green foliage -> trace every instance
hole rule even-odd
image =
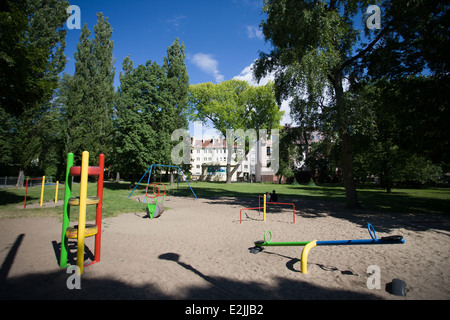
[[[297,144],[300,139],[298,133],[300,132],[295,128],[289,127],[285,127],[280,131],[279,154],[279,169],[277,173],[276,173],[279,177],[279,184],[283,176],[288,179],[294,177],[294,170],[295,168],[294,164],[296,160],[303,160],[298,156],[302,157],[302,146]]]
[[[442,169],[448,169],[448,149],[450,138],[445,129],[446,120],[449,116],[448,102],[438,91],[449,85],[440,80],[430,76],[424,76],[403,78],[389,81],[385,80],[364,84],[362,90],[367,93],[366,98],[371,101],[371,118],[373,122],[371,129],[361,133],[355,140],[355,171],[360,180],[364,181],[368,177],[373,176],[379,178],[383,186],[390,192],[393,186],[404,183],[421,185],[436,181],[442,177]],[[439,83],[439,88],[434,86]]]
[[[273,88],[273,83],[269,82],[266,86],[253,87],[244,81],[234,79],[216,84],[210,82],[195,85],[191,85],[189,92],[190,116],[192,120],[201,121],[205,123],[209,121],[213,124],[214,128],[221,132],[223,136],[234,141],[228,141],[229,145],[234,145],[235,136],[231,137],[227,136],[227,130],[243,130],[254,129],[259,136],[259,129],[278,129],[282,117],[284,112],[279,110],[275,100]],[[233,170],[230,169],[231,159],[231,153],[229,153],[227,172],[227,183],[231,183],[231,177],[237,169],[237,165]],[[245,153],[242,157],[247,155],[249,151],[249,147],[245,147]],[[259,139],[258,135],[255,139]]]
[[[221,132],[224,137],[226,137],[226,129],[244,129],[244,119],[245,109],[243,93],[250,86],[246,81],[233,80],[225,81],[216,85],[211,82],[191,85],[189,90],[190,116],[191,120],[201,121],[205,123],[211,121],[216,129]]]
[[[79,157],[84,150],[90,151],[90,161],[95,163],[99,153],[105,153],[106,159],[110,158],[112,124],[111,120],[114,100],[114,77],[113,54],[112,27],[102,13],[97,13],[97,23],[94,27],[95,37],[90,39],[91,33],[85,24],[82,30],[75,54],[75,72],[73,76],[64,75],[61,84],[59,100],[62,105],[62,111],[65,121],[66,140],[65,145],[65,153],[72,152]]]
[[[365,77],[369,76],[376,79],[384,77],[392,79],[413,74],[418,74],[424,71],[438,77],[448,77],[449,71],[449,41],[448,32],[450,24],[450,8],[447,1],[409,0],[405,1],[383,1],[380,6],[384,9],[382,20],[382,24],[385,30],[383,40],[373,50],[371,54],[362,57],[358,69],[360,76],[363,72]],[[374,36],[366,30],[366,35],[371,40]]]
[[[179,38],[176,38],[172,45],[167,48],[167,55],[164,59],[163,69],[167,77],[167,86],[169,103],[174,109],[174,118],[175,122],[173,125],[174,130],[180,128],[187,128],[188,125],[187,120],[187,111],[189,83],[189,78],[185,62],[185,47],[183,42],[180,46]]]
[[[245,130],[250,129],[278,129],[283,112],[279,110],[274,98],[273,87],[273,83],[269,83],[264,86],[254,87],[243,81],[234,79],[216,84],[210,82],[190,86],[190,119],[204,122],[211,121],[216,129],[225,137],[228,129],[236,130],[241,129]]]
[[[155,162],[158,155],[158,151],[157,140],[158,136],[157,131],[159,123],[156,118],[159,109],[166,107],[165,102],[161,97],[160,93],[157,89],[160,83],[159,77],[163,74],[161,67],[155,63],[147,62],[145,66],[141,65],[132,70],[132,62],[126,57],[124,64],[125,75],[120,75],[121,84],[118,91],[118,97],[116,105],[115,120],[115,146],[114,159],[115,169],[123,173],[132,173],[137,174],[146,170],[150,164]]]
[[[313,124],[323,131],[332,131],[338,134],[341,151],[343,177],[347,194],[347,206],[352,207],[357,206],[357,196],[353,176],[353,165],[350,114],[350,103],[344,91],[344,78],[355,66],[355,61],[369,50],[378,40],[368,45],[359,54],[354,53],[359,40],[359,33],[353,21],[356,14],[366,9],[369,1],[337,1],[324,2],[318,1],[275,0],[266,2],[263,11],[268,17],[261,24],[266,40],[271,42],[274,48],[269,54],[261,53],[255,64],[254,75],[259,79],[271,72],[275,72],[276,97],[278,101],[292,98],[291,109],[295,119],[301,120],[303,126]],[[323,96],[326,91],[330,96],[329,101],[324,101]]]
[[[68,16],[66,9],[69,2],[56,0],[44,0],[34,1],[30,0],[16,1],[9,0],[2,3],[0,8],[0,83],[1,100],[0,105],[0,116],[2,120],[2,129],[0,133],[3,154],[0,158],[0,164],[5,167],[20,169],[18,185],[22,183],[24,170],[30,166],[30,162],[39,158],[46,152],[45,143],[45,137],[48,130],[45,123],[45,116],[50,110],[52,99],[58,84],[59,73],[63,70],[66,63],[66,58],[64,54],[66,31],[63,26]]]
[[[259,79],[271,72],[275,72],[276,97],[280,101],[291,97],[291,113],[304,129],[314,127],[325,133],[336,133],[341,152],[341,166],[346,191],[348,207],[358,204],[353,176],[354,143],[367,140],[371,133],[396,132],[383,129],[389,125],[412,134],[417,126],[404,124],[403,119],[418,117],[419,122],[430,125],[434,122],[437,126],[427,127],[424,137],[437,135],[442,125],[436,116],[447,115],[445,98],[442,94],[432,95],[410,83],[399,98],[404,100],[402,106],[406,113],[393,115],[389,112],[383,113],[386,117],[384,126],[375,110],[374,100],[369,100],[372,95],[385,94],[382,89],[373,87],[363,88],[366,79],[378,80],[384,77],[393,79],[421,73],[428,67],[432,74],[441,80],[435,82],[446,88],[448,81],[448,36],[449,6],[440,0],[435,4],[425,0],[395,1],[326,1],[266,0],[263,11],[267,17],[261,24],[265,38],[273,45],[271,53],[261,53],[253,73]],[[374,3],[382,8],[382,29],[369,31],[365,26],[365,10]],[[439,112],[433,111],[423,119],[418,108],[408,106],[407,100],[425,102],[410,89],[422,92],[425,99],[431,103],[436,102]],[[380,136],[374,140],[385,145],[385,154],[393,154],[402,138]],[[361,30],[357,30],[355,20],[357,13],[361,13],[365,39]],[[446,134],[442,145],[448,149],[448,138]],[[425,147],[425,149],[442,149],[439,147]],[[324,99],[325,94],[331,98]]]
[[[1,44],[0,51],[0,90],[2,97],[0,104],[3,109],[13,116],[19,117],[25,110],[48,102],[57,86],[58,75],[64,68],[66,61],[64,54],[66,32],[63,27],[68,16],[66,9],[68,5],[68,1],[48,0],[33,1],[29,0],[18,1],[8,0],[0,6],[0,40]]]
[[[123,67],[124,73],[119,74],[121,84],[118,90],[114,123],[115,128],[114,141],[114,153],[113,157],[114,169],[125,174],[130,173],[134,176],[141,174],[152,164],[171,164],[171,151],[176,142],[171,142],[171,135],[174,130],[181,128],[187,128],[186,109],[188,95],[189,79],[184,61],[185,57],[184,48],[177,38],[167,50],[167,56],[162,67],[155,62],[150,61],[133,69],[133,63],[128,56],[123,60]]]
[[[339,177],[340,172],[336,172],[336,168],[340,168],[340,163],[341,163],[339,146],[335,143],[328,137],[323,140],[319,142],[315,142],[311,143],[309,152],[305,163],[314,176],[315,175],[316,179],[319,183],[334,182],[339,181],[340,175]]]

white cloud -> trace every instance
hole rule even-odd
[[[178,30],[180,26],[184,23],[187,17],[183,15],[179,14],[181,15],[175,15],[165,21],[168,23],[172,26],[177,30]]]
[[[247,82],[253,86],[261,86],[266,85],[270,81],[274,81],[275,77],[274,73],[272,73],[263,78],[258,82],[253,75],[253,68],[254,64],[252,64],[243,69],[239,75],[234,77],[233,79],[242,80]],[[286,112],[281,120],[281,125],[288,124],[293,124],[293,120],[290,116],[290,105],[289,107],[290,100],[284,100],[281,104],[280,110]]]
[[[261,40],[265,39],[264,38],[262,31],[258,27],[254,26],[246,26],[247,35],[250,39],[257,38]]]
[[[221,82],[224,80],[224,76],[219,72],[218,65],[219,65],[218,61],[213,58],[213,55],[209,54],[198,53],[194,55],[193,55],[191,59],[192,63],[202,70],[204,72],[213,76],[216,82]]]
[[[253,74],[253,68],[254,64],[252,62],[252,64],[243,69],[239,75],[234,77],[233,79],[242,80],[248,82],[250,85],[255,86],[261,86],[265,85],[270,81],[274,81],[274,76],[275,75],[271,74],[268,76],[261,79],[259,83],[257,81],[254,77]]]

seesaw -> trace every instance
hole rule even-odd
[[[371,239],[342,240],[319,241],[315,240],[311,241],[289,242],[271,242],[272,238],[272,235],[270,231],[265,232],[263,241],[258,241],[254,242],[255,246],[249,251],[255,254],[262,251],[264,247],[273,246],[305,246],[302,252],[301,261],[301,272],[305,274],[307,273],[307,258],[310,250],[316,246],[350,245],[370,245],[393,244],[401,244],[406,243],[402,236],[397,235],[385,237],[377,238],[376,232],[373,226],[369,222],[368,229]],[[270,238],[267,242],[266,237],[267,234],[270,234]]]
[[[147,212],[150,218],[151,219],[160,217],[165,210],[164,203],[165,196],[166,192],[166,188],[164,184],[160,183],[149,183],[146,188],[145,193],[147,201]],[[153,186],[152,191],[153,195],[152,195],[148,193],[148,188],[150,185]],[[161,185],[164,187],[164,191],[161,195],[161,191],[159,185]],[[158,203],[158,197],[162,197],[162,199],[161,203]],[[154,203],[150,203],[150,199],[154,199]],[[155,190],[155,186],[158,190],[156,194]]]

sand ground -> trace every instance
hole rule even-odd
[[[288,300],[307,299],[450,299],[450,223],[443,216],[378,213],[361,210],[345,210],[342,204],[307,200],[279,199],[285,202],[293,202],[296,207],[296,223],[293,223],[292,206],[269,206],[266,222],[256,211],[245,211],[240,224],[240,208],[257,206],[257,199],[218,198],[198,199],[169,196],[164,203],[169,208],[160,218],[151,220],[146,216],[144,203],[142,213],[130,213],[103,220],[101,262],[85,268],[81,281],[81,290],[68,290],[67,281],[71,274],[58,267],[59,251],[61,239],[61,222],[54,218],[0,219],[0,299],[228,299]],[[375,227],[378,237],[401,234],[407,242],[397,245],[338,246],[312,248],[308,258],[308,274],[300,273],[300,258],[303,247],[268,247],[261,253],[251,254],[249,250],[257,240],[263,240],[265,231],[270,230],[274,241],[294,241],[368,239],[367,222]],[[395,296],[386,291],[386,285],[396,278],[406,282],[406,297]],[[370,276],[367,272],[368,266],[379,266],[381,289],[368,289],[367,282]],[[86,240],[86,257],[94,250],[94,239],[90,238]]]

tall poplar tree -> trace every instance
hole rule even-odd
[[[135,68],[129,57],[125,58],[122,65],[123,71],[120,75],[120,85],[118,89],[114,119],[114,169],[118,171],[124,176],[130,174],[135,177],[144,172],[152,163],[171,164],[171,151],[175,143],[171,139],[172,131],[181,128],[187,129],[186,109],[188,97],[189,79],[185,64],[184,44],[180,44],[177,38],[172,45],[167,48],[167,55],[162,66],[149,60],[145,65],[140,65]]]
[[[181,46],[177,37],[172,45],[167,48],[167,55],[164,59],[163,67],[167,76],[167,89],[170,94],[170,104],[174,109],[175,114],[174,115],[175,121],[172,131],[179,128],[183,128],[187,129],[188,125],[186,115],[186,111],[188,100],[189,78],[185,62],[185,47],[182,42]]]
[[[111,137],[112,131],[112,122],[111,118],[113,110],[114,97],[115,93],[114,84],[114,80],[115,72],[113,54],[114,43],[111,39],[113,30],[106,17],[101,13],[97,13],[97,23],[94,27],[95,36],[92,42],[92,49],[95,61],[94,63],[95,71],[94,77],[95,102],[93,114],[97,121],[95,133],[97,137],[97,149],[99,153],[109,153],[112,146],[112,141]]]
[[[111,136],[112,132],[112,114],[114,98],[114,71],[112,31],[112,27],[102,13],[97,13],[97,23],[94,27],[95,34],[94,38],[90,39],[91,34],[86,23],[82,29],[79,42],[75,54],[75,71],[73,76],[65,75],[61,84],[61,102],[64,106],[63,110],[66,123],[66,152],[72,152],[79,155],[84,149],[90,152],[91,160],[96,161],[98,153],[109,153],[112,142]]]
[[[120,84],[116,106],[115,118],[114,151],[114,169],[121,172],[122,176],[127,177],[129,173],[134,177],[143,172],[153,163],[159,163],[158,153],[161,148],[157,131],[161,125],[156,116],[158,109],[163,109],[165,106],[158,89],[160,82],[160,78],[163,74],[161,67],[154,62],[149,61],[144,65],[140,65],[134,69],[132,61],[128,57],[124,59],[123,66],[124,73],[120,75]]]

